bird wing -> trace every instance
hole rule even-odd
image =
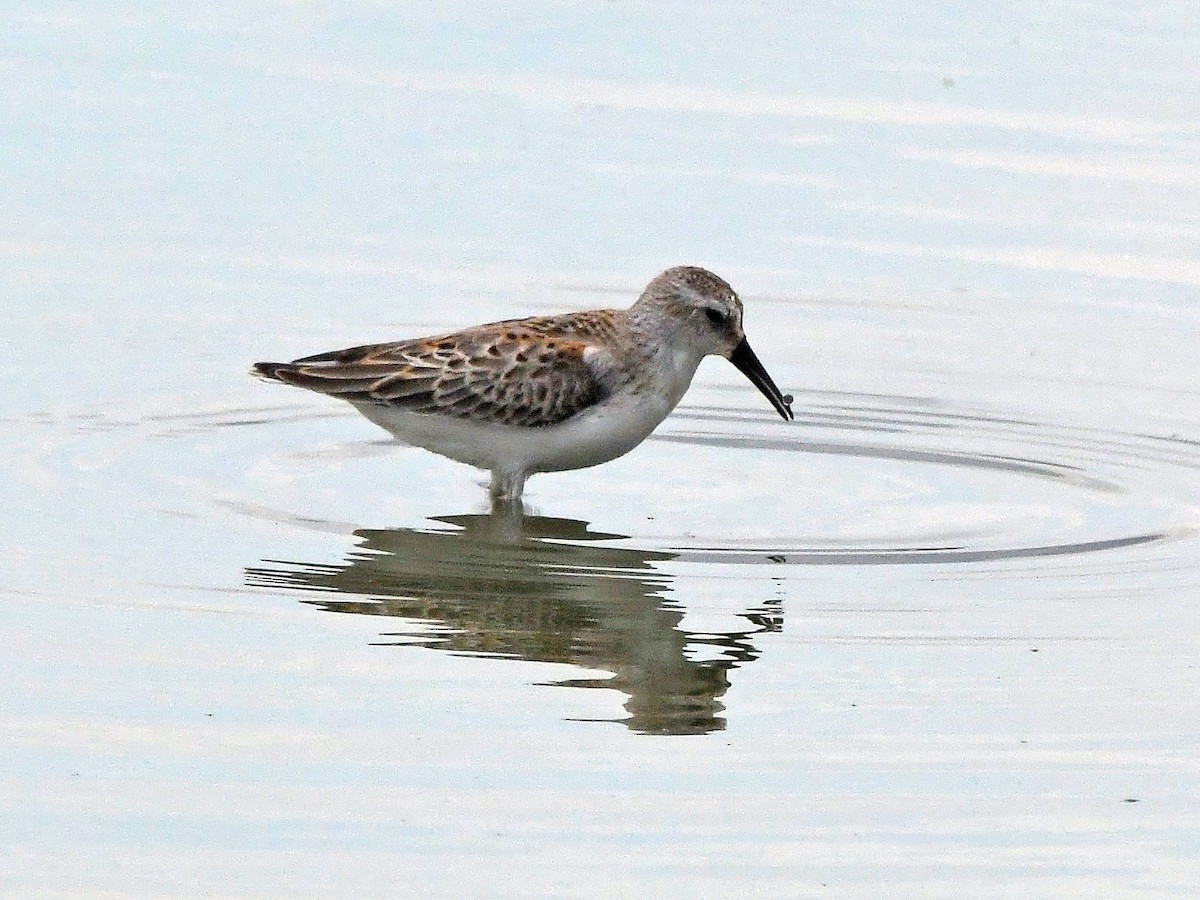
[[[536,427],[556,424],[599,402],[611,392],[603,375],[612,368],[606,351],[574,335],[566,335],[559,329],[540,326],[546,320],[516,320],[435,337],[355,347],[302,358],[289,363],[258,363],[254,370],[267,377],[358,403],[374,403],[413,411],[517,426]]]

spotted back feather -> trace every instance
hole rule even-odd
[[[603,400],[613,390],[604,377],[609,367],[602,358],[607,352],[592,345],[615,334],[617,311],[602,310],[582,314],[515,319],[432,337],[355,347],[297,359],[290,363],[259,363],[254,368],[263,376],[355,402],[394,406],[420,413],[451,416],[508,425],[534,427],[554,425]]]

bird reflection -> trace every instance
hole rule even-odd
[[[343,564],[331,565],[269,560],[245,571],[251,586],[321,591],[326,597],[303,601],[329,611],[395,617],[417,621],[411,629],[385,633],[383,644],[414,645],[473,655],[561,663],[614,673],[610,678],[576,678],[552,684],[618,690],[627,695],[625,725],[636,732],[660,734],[699,734],[725,728],[723,696],[729,686],[728,671],[758,657],[751,636],[781,627],[778,603],[742,613],[747,629],[717,634],[691,634],[679,629],[684,610],[667,596],[671,578],[654,566],[676,556],[666,552],[610,546],[606,543],[626,536],[593,531],[585,521],[525,515],[519,508],[498,507],[489,515],[436,516],[428,529],[365,529],[354,532],[360,542]]]

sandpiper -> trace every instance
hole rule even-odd
[[[430,337],[361,346],[304,357],[288,363],[260,362],[252,367],[256,375],[344,399],[399,440],[491,472],[490,492],[494,500],[519,501],[529,474],[589,467],[617,458],[640,444],[680,401],[705,355],[720,355],[730,360],[766,397],[785,420],[793,419],[790,395],[784,397],[751,349],[743,332],[743,303],[724,280],[703,268],[680,265],[656,276],[629,310],[608,309],[508,320]]]

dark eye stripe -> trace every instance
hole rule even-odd
[[[709,321],[715,326],[723,326],[726,321],[725,317],[719,310],[712,308],[705,308],[704,312]]]

